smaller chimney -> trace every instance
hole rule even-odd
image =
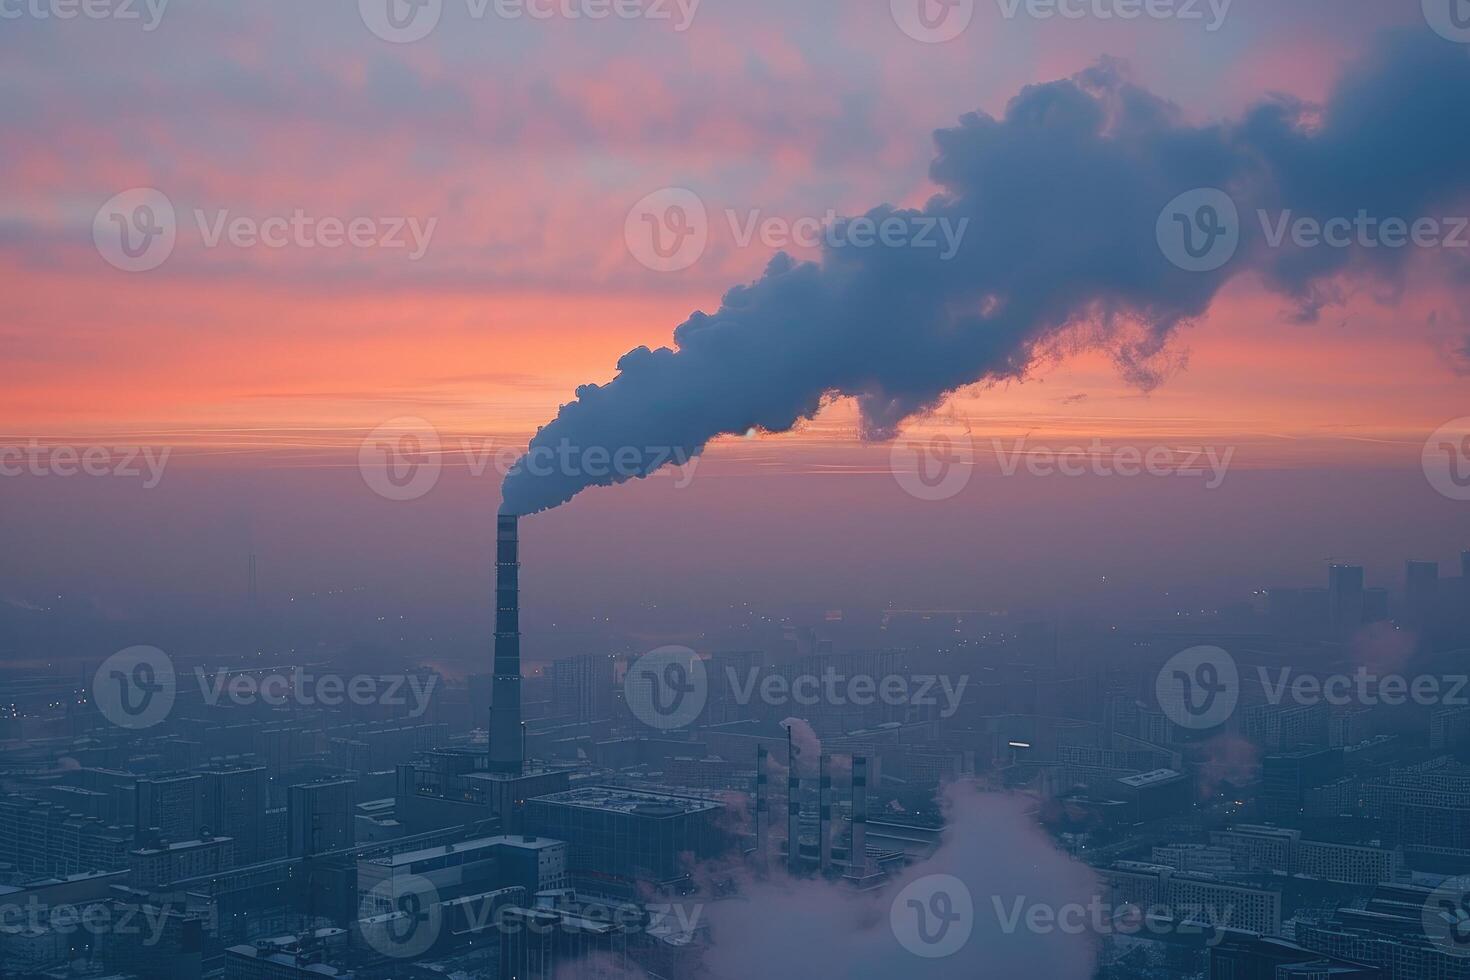
[[[798,872],[800,868],[799,826],[800,812],[800,782],[797,770],[797,758],[798,752],[793,743],[790,725],[787,729],[788,752],[788,870],[794,874]]]
[[[755,839],[755,858],[757,866],[764,871],[767,860],[769,812],[767,750],[763,745],[758,745],[757,752],[755,790]]]
[[[820,756],[819,768],[819,866],[823,874],[830,872],[832,857],[831,812],[831,783],[829,769],[829,756],[824,754]]]
[[[849,857],[849,873],[854,877],[865,877],[868,869],[866,846],[867,801],[867,760],[865,756],[854,756],[852,764],[852,817],[851,850]]]

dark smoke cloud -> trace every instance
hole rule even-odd
[[[958,255],[942,261],[939,248],[826,246],[819,264],[776,254],[759,281],[730,289],[715,314],[696,312],[675,330],[673,349],[640,347],[625,354],[611,383],[585,385],[533,439],[530,449],[555,452],[558,445],[638,454],[637,476],[699,453],[711,438],[750,430],[787,431],[838,395],[857,399],[865,438],[890,438],[906,418],[932,409],[958,387],[1024,377],[1039,355],[1069,349],[1104,348],[1130,382],[1152,388],[1171,367],[1167,343],[1178,326],[1206,312],[1225,281],[1250,270],[1293,299],[1303,321],[1342,297],[1342,278],[1359,274],[1394,285],[1414,248],[1266,248],[1256,209],[1327,219],[1366,210],[1380,218],[1438,216],[1470,188],[1470,59],[1463,48],[1432,37],[1386,37],[1363,63],[1351,68],[1324,107],[1276,96],[1232,123],[1190,124],[1176,107],[1129,82],[1122,66],[1108,60],[1070,79],[1023,88],[1000,119],[973,113],[935,134],[938,153],[929,173],[941,190],[921,211],[877,207],[866,216],[968,222]],[[1239,207],[1243,235],[1236,257],[1214,272],[1184,272],[1167,261],[1155,240],[1156,218],[1174,196],[1201,187],[1226,188]],[[545,467],[512,470],[504,483],[503,511],[526,514],[558,505],[589,486],[628,480],[629,466],[601,478]]]

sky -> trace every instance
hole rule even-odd
[[[149,448],[170,454],[162,479],[0,476],[0,598],[22,611],[68,594],[119,617],[226,606],[243,594],[243,555],[257,551],[269,601],[360,587],[389,608],[475,630],[499,485],[487,450],[514,454],[584,384],[611,381],[625,351],[672,344],[675,327],[763,271],[780,243],[741,227],[860,214],[875,206],[922,207],[936,192],[934,134],[972,111],[999,117],[1019,91],[1106,63],[1202,128],[1281,94],[1319,104],[1391,33],[1449,47],[1416,2],[1253,0],[1163,6],[1201,16],[1102,18],[1109,4],[1068,5],[1079,17],[1045,16],[1047,5],[975,0],[968,26],[949,41],[923,40],[904,0],[626,2],[631,17],[590,18],[596,0],[522,4],[443,0],[427,36],[398,41],[374,0],[106,3],[68,20],[51,0],[2,0],[0,126],[1,443]],[[1318,576],[1329,555],[1362,560],[1387,585],[1410,555],[1450,561],[1470,540],[1466,504],[1433,491],[1419,468],[1427,434],[1466,413],[1470,334],[1463,311],[1466,251],[1417,256],[1392,279],[1338,279],[1313,319],[1258,275],[1230,279],[1206,311],[1172,333],[1157,386],[1141,387],[1106,352],[1064,336],[1020,377],[956,392],[910,430],[960,433],[975,448],[976,478],[954,499],[916,500],[894,483],[890,445],[862,443],[852,400],[833,399],[794,432],[718,439],[693,474],[592,491],[526,525],[548,616],[595,618],[655,600],[716,608],[737,596],[769,603],[1063,605],[1083,592],[1105,605],[1185,583],[1205,594]],[[1031,449],[1102,443],[1232,450],[1227,479],[1006,476],[1004,451],[1022,437]],[[365,435],[421,419],[441,442],[444,477],[414,500],[385,500],[357,466]],[[664,271],[635,242],[639,202],[671,187],[691,191],[710,216],[707,246],[687,267]],[[174,247],[156,268],[128,272],[95,234],[120,193],[130,218],[144,187],[173,209]],[[272,248],[247,236],[295,217],[361,225],[364,246],[327,247],[314,232]]]

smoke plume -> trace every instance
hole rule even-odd
[[[1274,245],[1260,214],[1327,219],[1441,217],[1470,188],[1470,58],[1463,47],[1422,34],[1386,37],[1362,63],[1351,67],[1324,106],[1276,96],[1230,122],[1193,124],[1174,106],[1130,82],[1122,65],[1107,60],[1066,80],[1025,87],[998,119],[977,112],[934,134],[938,153],[929,172],[940,191],[919,211],[880,206],[865,216],[966,229],[957,254],[945,261],[940,248],[825,246],[819,263],[776,254],[759,280],[729,290],[715,313],[696,312],[674,330],[674,348],[635,348],[620,359],[612,382],[585,385],[531,441],[527,458],[553,459],[560,447],[622,460],[610,468],[517,465],[505,478],[502,511],[523,515],[559,505],[589,486],[613,484],[698,455],[713,437],[751,430],[787,431],[837,396],[856,399],[864,438],[889,438],[908,417],[931,410],[956,388],[1023,378],[1041,355],[1088,348],[1107,350],[1127,380],[1148,389],[1171,368],[1169,340],[1180,325],[1205,313],[1227,280],[1249,271],[1292,300],[1297,320],[1311,320],[1356,280],[1397,288],[1413,247],[1296,247],[1290,237]],[[1167,260],[1155,234],[1161,211],[1177,196],[1199,188],[1223,188],[1239,208],[1240,244],[1232,259],[1213,271],[1185,271]]]
[[[945,793],[946,829],[939,848],[931,858],[908,868],[878,891],[865,892],[821,879],[794,879],[778,871],[769,878],[745,880],[738,898],[709,903],[704,914],[712,933],[704,964],[713,979],[760,976],[769,980],[809,980],[813,977],[892,978],[897,977],[1028,976],[1080,980],[1092,977],[1096,933],[1033,930],[1013,920],[1017,901],[1056,910],[1070,904],[1087,905],[1100,891],[1091,871],[1055,849],[1030,818],[1020,797],[984,793],[969,784],[955,784]],[[924,883],[941,874],[961,880],[973,905],[973,920],[962,925],[965,941],[943,958],[925,958],[904,945],[893,922],[896,903],[899,916],[909,913],[902,896],[923,894]]]

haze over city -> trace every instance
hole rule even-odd
[[[223,6],[195,0],[0,0],[7,100],[0,110],[0,353],[0,977],[254,978],[920,976],[1470,978],[1470,321],[1470,5],[1464,0],[816,0],[339,0]]]

